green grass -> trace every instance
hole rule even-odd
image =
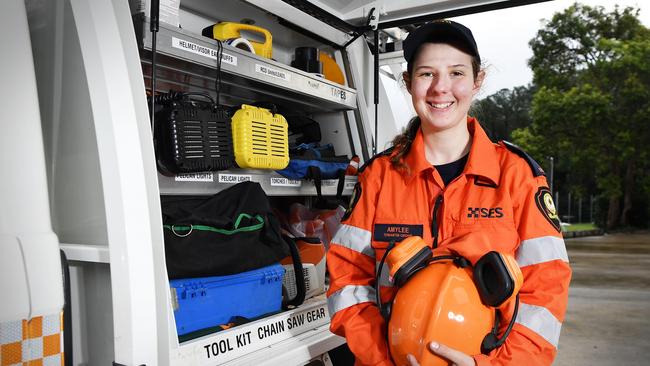
[[[563,231],[569,232],[573,231],[577,231],[592,230],[598,229],[599,228],[592,223],[574,223],[576,224],[571,224],[568,226],[563,226]]]

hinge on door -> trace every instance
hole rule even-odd
[[[378,26],[381,12],[383,7],[379,7],[378,1],[374,1],[372,5],[368,5],[367,8],[369,9],[368,14],[368,22],[367,26],[369,26],[371,30],[376,30]],[[365,7],[364,7],[364,13],[365,11]]]

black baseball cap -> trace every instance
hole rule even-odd
[[[403,51],[405,60],[410,64],[417,50],[423,43],[432,42],[437,42],[454,41],[458,42],[465,47],[464,51],[475,57],[480,61],[480,57],[477,45],[470,29],[459,23],[449,20],[436,20],[425,24],[412,31],[403,42]]]

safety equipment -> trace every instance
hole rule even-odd
[[[435,340],[470,355],[489,352],[503,343],[513,325],[513,320],[501,339],[497,338],[498,319],[495,315],[495,307],[502,306],[516,295],[523,282],[523,276],[513,257],[492,251],[481,257],[472,270],[469,260],[454,254],[432,257],[432,251],[419,236],[411,236],[389,249],[384,256],[394,283],[400,288],[390,308],[382,307],[382,311],[389,320],[388,327],[389,345],[394,362],[407,365],[406,354],[413,354],[423,366],[447,365],[446,361],[425,349],[431,340]]]
[[[249,40],[253,47],[256,55],[271,59],[272,57],[272,35],[267,29],[252,25],[233,22],[221,22],[207,27],[202,30],[202,35],[216,40],[225,41],[232,39],[241,38],[241,31],[248,31],[257,33],[263,35],[264,41],[260,42]]]

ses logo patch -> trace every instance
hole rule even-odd
[[[504,216],[502,207],[487,208],[481,207],[468,207],[467,216],[469,218],[500,218]]]

